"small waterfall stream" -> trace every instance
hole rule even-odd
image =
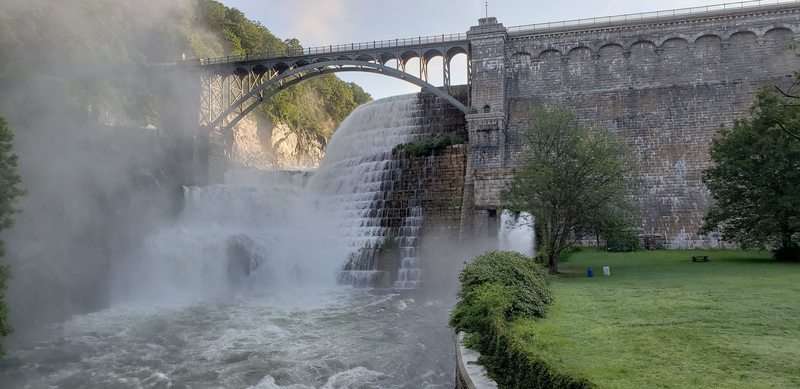
[[[515,251],[530,257],[535,256],[535,243],[534,216],[527,212],[523,212],[515,214],[507,210],[503,210],[498,235],[499,242],[498,243],[501,250]]]
[[[418,247],[419,237],[424,219],[424,211],[419,196],[424,195],[421,181],[422,177],[420,177],[415,184],[414,193],[412,197],[409,201],[408,210],[408,214],[403,221],[403,225],[399,228],[400,256],[400,261],[397,279],[394,284],[395,288],[404,289],[414,289],[418,287],[423,279],[423,275],[422,262],[418,255]],[[427,157],[423,159],[423,169],[429,174],[433,174],[432,158]]]
[[[409,215],[404,219],[404,223],[399,232],[400,267],[398,271],[397,279],[394,283],[394,287],[402,289],[413,289],[417,287],[422,280],[422,272],[421,261],[417,254],[417,242],[420,230],[423,220],[423,208],[415,201],[409,209]]]

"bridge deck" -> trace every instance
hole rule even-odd
[[[245,55],[229,56],[203,59],[199,60],[201,65],[215,65],[237,63],[249,63],[267,60],[274,61],[297,61],[305,58],[310,59],[328,55],[334,59],[338,56],[355,56],[367,52],[404,51],[410,49],[416,50],[437,47],[445,44],[449,45],[458,44],[468,45],[469,42],[465,33],[458,34],[445,34],[422,37],[343,44],[313,47],[296,50],[280,51]]]

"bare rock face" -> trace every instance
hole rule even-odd
[[[285,163],[284,167],[317,167],[325,153],[325,149],[327,141],[323,137],[305,132],[299,132],[290,130],[285,124],[280,124],[272,128],[272,132],[270,137],[272,148],[279,161]]]
[[[300,130],[293,130],[283,123],[274,124],[267,118],[260,114],[251,114],[237,124],[233,132],[233,141],[230,162],[241,167],[269,170],[275,170],[291,168],[304,168],[317,167],[324,154],[327,140],[323,137]]]

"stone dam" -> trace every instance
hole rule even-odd
[[[496,248],[503,206],[499,195],[520,165],[521,135],[536,108],[548,104],[560,104],[575,110],[585,124],[609,127],[622,136],[632,150],[644,184],[636,199],[641,211],[640,239],[652,248],[719,247],[720,241],[697,233],[712,200],[701,180],[703,171],[710,166],[709,148],[717,132],[745,116],[759,89],[775,86],[785,89],[796,80],[794,72],[800,69],[800,57],[792,45],[800,36],[800,3],[779,5],[568,27],[552,26],[547,28],[507,27],[491,17],[481,19],[464,35],[469,43],[469,84],[444,89],[471,109],[466,115],[440,96],[424,91],[418,95],[404,122],[411,132],[399,138],[393,131],[397,144],[433,138],[442,134],[453,134],[465,139],[464,144],[447,146],[424,156],[411,157],[387,145],[371,158],[370,183],[348,183],[370,187],[361,197],[361,233],[366,234],[358,253],[345,266],[347,282],[414,288],[423,278],[419,252],[432,248],[426,242],[461,240],[480,249]],[[214,144],[212,135],[207,156],[209,178],[235,164],[226,148]],[[381,245],[391,239],[398,252],[381,253]],[[364,132],[363,137],[383,136]]]

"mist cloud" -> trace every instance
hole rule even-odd
[[[145,234],[175,211],[176,186],[184,177],[174,177],[167,165],[172,152],[164,146],[177,132],[172,129],[153,130],[157,120],[158,89],[164,85],[140,64],[177,58],[181,48],[180,25],[187,22],[189,1],[106,0],[102,1],[4,0],[0,24],[0,114],[6,116],[15,135],[15,151],[19,156],[19,171],[28,194],[20,199],[16,227],[4,234],[8,252],[4,261],[12,266],[8,295],[12,322],[19,328],[27,324],[61,319],[71,314],[102,308],[108,301],[108,274],[112,265],[133,250]]]

